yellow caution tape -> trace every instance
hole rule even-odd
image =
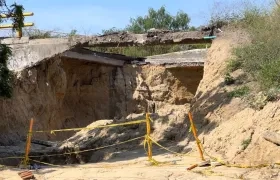
[[[25,157],[21,156],[23,157],[17,156],[19,157],[16,156],[14,157],[8,157],[0,158],[0,160],[9,159],[21,159]]]
[[[49,163],[44,162],[31,159],[28,159],[34,162],[41,163],[39,164],[44,164],[49,166],[58,167],[66,167],[61,165],[56,165]]]
[[[110,145],[100,147],[91,149],[83,150],[79,151],[75,151],[66,153],[53,154],[47,155],[31,156],[28,156],[32,158],[47,157],[60,156],[64,155],[77,154],[85,152],[93,151],[102,149],[115,146],[123,144],[134,141],[145,137],[143,136],[139,137],[137,137],[129,140],[117,143]]]
[[[201,143],[200,142],[201,148],[202,146],[203,151],[207,157],[208,156],[211,159],[222,164],[223,165],[228,167],[245,168],[260,168],[269,166],[269,164],[252,165],[246,165],[232,164],[226,163],[218,158],[212,156],[207,153],[203,147]],[[199,157],[197,156],[192,156],[188,154],[184,154],[173,151],[163,146],[150,137],[145,136],[145,139],[149,138],[152,142],[163,149],[164,149],[169,152],[180,156],[186,156],[195,157]],[[280,165],[280,163],[274,163],[272,164]],[[145,142],[144,144],[144,149],[145,147]],[[145,141],[147,141],[146,139]],[[159,162],[158,163],[159,165]]]
[[[165,150],[171,153],[175,154],[179,156],[186,156],[195,157],[199,157],[197,156],[193,156],[189,154],[185,154],[176,152],[169,149],[163,146],[150,137],[148,137],[153,143]]]
[[[207,156],[214,161],[218,162],[225,166],[229,167],[244,168],[260,168],[269,166],[271,164],[264,164],[256,165],[252,165],[236,164],[232,164],[225,162],[222,160],[213,156],[209,155],[205,150],[201,143],[200,144],[205,155]],[[280,164],[280,163],[275,163],[273,164],[278,164],[276,165]]]
[[[33,131],[33,133],[48,133],[55,134],[55,132],[61,132],[72,131],[89,130],[101,128],[111,127],[122,126],[137,124],[145,123],[147,121],[145,120],[137,120],[135,121],[122,123],[116,124],[103,125],[92,127],[76,128],[61,129],[55,130],[47,130],[37,131]]]
[[[269,164],[252,165],[247,165],[237,164],[233,164],[227,163],[222,160],[219,160],[219,159],[208,154],[205,150],[201,142],[198,138],[195,137],[196,140],[199,146],[200,147],[201,147],[203,153],[207,156],[214,161],[221,163],[221,165],[223,165],[229,167],[245,168],[260,168],[269,166]],[[196,131],[198,130],[194,128],[195,131]],[[273,163],[276,164],[280,164],[280,163]],[[194,123],[193,126],[194,127]]]
[[[146,150],[146,154],[148,154],[148,152],[146,148],[146,144],[148,144],[148,138],[149,140],[148,135],[145,135],[144,144],[143,142],[144,147],[145,152]],[[152,165],[158,165],[161,163],[152,158],[151,159],[150,157],[148,161],[152,163]]]
[[[192,172],[202,174],[206,176],[224,176],[224,174],[220,173],[214,173],[216,172],[212,171],[212,167],[210,167],[203,170],[195,171]]]

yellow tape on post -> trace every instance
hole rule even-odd
[[[25,155],[24,159],[23,164],[26,169],[27,166],[29,161],[29,157],[28,156],[30,151],[31,141],[32,133],[33,125],[34,121],[33,118],[31,118],[30,123],[29,129],[26,142]]]
[[[92,127],[75,128],[64,129],[48,130],[34,131],[34,133],[48,133],[55,134],[57,132],[62,132],[73,131],[90,130],[101,128],[105,128],[121,126],[133,125],[138,124],[144,123],[147,121],[145,120],[137,120],[135,121],[127,122],[115,124],[103,125]]]
[[[147,138],[148,152],[147,151],[148,155],[148,160],[150,161],[154,160],[152,158],[152,142],[150,138]],[[151,131],[150,120],[149,113],[146,113],[146,126],[147,132],[146,136],[149,137],[150,137]]]
[[[199,140],[197,134],[195,126],[193,120],[191,112],[188,113],[191,126],[193,134],[197,144],[200,155],[202,161],[205,161],[205,157],[204,159],[202,148]]]

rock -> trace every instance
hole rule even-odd
[[[264,139],[277,145],[280,146],[280,135],[279,133],[271,132],[268,131],[264,133],[263,136]]]
[[[213,161],[212,163],[211,161],[211,166],[213,167],[222,166],[222,163]]]

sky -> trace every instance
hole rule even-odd
[[[88,35],[101,33],[102,29],[108,29],[112,27],[123,28],[129,23],[130,18],[133,18],[147,14],[148,8],[152,8],[157,9],[164,5],[169,13],[175,15],[178,10],[182,10],[190,16],[191,20],[190,25],[198,26],[207,24],[211,16],[211,12],[215,11],[220,3],[229,5],[241,0],[136,0],[62,0],[6,0],[8,5],[15,2],[24,6],[26,12],[34,12],[34,17],[25,17],[25,22],[34,22],[36,28],[44,30],[53,30],[67,33],[74,29],[78,30],[78,33]],[[255,0],[259,4],[266,3],[270,0]]]

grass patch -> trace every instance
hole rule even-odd
[[[240,87],[230,92],[229,91],[228,97],[232,98],[235,97],[242,97],[248,94],[250,90],[248,86],[242,86],[244,87]]]
[[[242,62],[235,59],[231,59],[233,60],[228,61],[227,66],[227,72],[234,72],[236,70],[241,68],[242,66]]]
[[[242,148],[242,150],[244,150],[248,147],[252,140],[251,136],[250,138],[243,140],[241,144]]]

